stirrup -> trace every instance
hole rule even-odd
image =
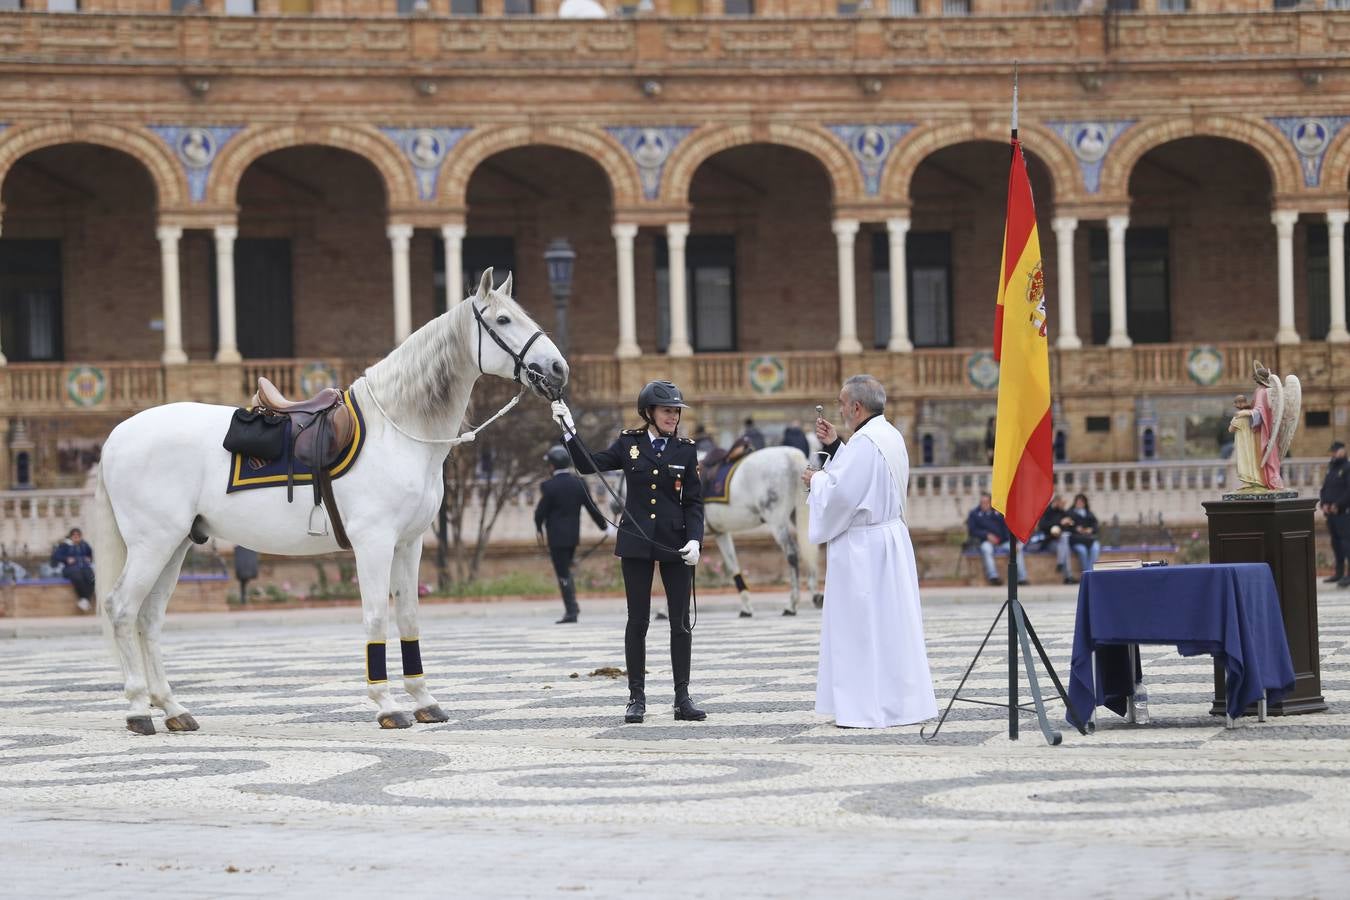
[[[317,537],[324,537],[329,535],[327,517],[321,505],[317,504],[310,510],[307,527],[307,535]],[[320,517],[320,527],[316,530],[315,523],[315,515],[317,512]]]

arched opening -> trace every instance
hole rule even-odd
[[[617,266],[615,244],[611,231],[613,208],[609,179],[600,164],[581,153],[553,146],[535,145],[504,150],[485,159],[471,174],[466,191],[468,211],[462,254],[464,294],[475,288],[485,268],[493,267],[497,284],[512,272],[515,297],[545,330],[557,331],[557,305],[565,304],[569,350],[573,354],[612,354],[617,339],[615,274]],[[552,240],[565,238],[576,254],[570,291],[566,297],[552,297],[543,254]],[[444,255],[436,253],[437,279],[444,278]]]
[[[906,243],[910,338],[916,347],[987,347],[991,345],[1007,202],[1009,163],[1009,145],[988,141],[971,141],[945,147],[927,156],[917,167],[911,181],[911,226]],[[1047,166],[1031,152],[1024,153],[1036,205],[1040,243],[1048,295],[1054,297],[1057,272],[1056,249],[1049,223],[1054,204],[1053,183]],[[885,301],[889,287],[889,265],[873,265],[873,292],[876,309],[874,318],[889,325],[889,309]],[[888,244],[884,226],[878,226],[870,239],[879,250]],[[1056,315],[1050,315],[1050,341],[1056,338]]]
[[[832,350],[839,333],[838,283],[834,234],[831,229],[832,191],[827,170],[817,158],[801,150],[775,144],[750,144],[723,150],[701,163],[693,175],[689,192],[691,233],[686,248],[689,336],[695,351],[731,351]],[[656,347],[664,349],[668,318],[663,279],[664,240],[658,236],[656,259],[657,298]]]
[[[391,289],[392,279],[386,192],[379,170],[367,159],[344,149],[306,144],[275,151],[255,159],[243,173],[238,187],[239,233],[234,249],[236,319],[239,349],[243,358],[338,357],[371,358],[387,352],[393,344]],[[211,346],[215,346],[215,258],[209,233],[201,232],[198,240],[184,247],[184,297],[193,297],[211,331]],[[435,288],[429,278],[412,279],[414,322],[429,318],[435,305]],[[415,236],[411,252],[413,271],[430,269],[433,240],[429,233]]]
[[[1157,146],[1141,157],[1129,174],[1130,220],[1126,238],[1126,290],[1127,330],[1134,343],[1270,340],[1278,322],[1276,236],[1271,220],[1271,178],[1267,164],[1256,150],[1240,142],[1216,137],[1188,137]],[[1104,226],[1088,229],[1091,327],[1092,343],[1104,343],[1109,333],[1108,237]],[[1298,309],[1298,330],[1307,333],[1307,308]],[[1235,298],[1260,298],[1258,302],[1234,302]],[[1296,236],[1296,247],[1302,245],[1302,228]]]
[[[10,362],[36,362],[72,359],[99,360],[158,359],[162,350],[160,255],[156,235],[156,191],[151,175],[136,158],[117,150],[94,144],[65,144],[38,149],[20,158],[9,171],[0,192],[5,211],[0,248],[0,346]]]

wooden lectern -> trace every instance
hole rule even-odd
[[[1269,715],[1290,715],[1327,711],[1327,706],[1321,690],[1315,560],[1316,498],[1299,498],[1291,491],[1253,495],[1251,499],[1227,499],[1203,502],[1208,520],[1209,550],[1211,563],[1265,562],[1271,567],[1279,597],[1296,679],[1294,690],[1280,701],[1269,703]],[[1215,663],[1215,698],[1211,714],[1226,715],[1223,665]]]

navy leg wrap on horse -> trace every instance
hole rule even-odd
[[[387,682],[386,647],[385,642],[367,642],[367,677],[368,683]]]
[[[734,582],[737,590],[743,592],[748,590],[745,580],[739,572],[734,575]]]
[[[404,678],[419,677],[423,675],[422,663],[420,653],[420,639],[400,640],[402,659],[402,666]]]

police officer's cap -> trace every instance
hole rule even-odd
[[[1334,441],[1329,448],[1330,452],[1335,452],[1341,449],[1346,447],[1346,444],[1340,441]]]
[[[670,381],[651,381],[639,393],[637,406],[640,413],[644,413],[649,407],[658,406],[665,406],[683,408],[691,408],[684,402],[679,388]]]
[[[564,468],[569,466],[571,461],[570,456],[566,449],[559,445],[553,445],[547,452],[544,459],[555,468]]]

